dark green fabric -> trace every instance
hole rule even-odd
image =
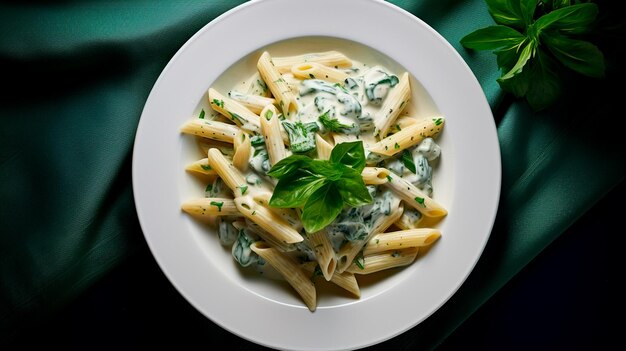
[[[0,344],[55,314],[145,243],[134,210],[130,168],[134,135],[143,105],[162,68],[186,40],[210,20],[244,1],[132,1],[121,2],[89,1],[0,6],[0,63],[5,71],[2,81],[6,91],[0,98]],[[449,302],[423,323],[392,340],[394,346],[427,349],[436,346],[580,216],[624,178],[626,144],[614,122],[624,114],[618,104],[623,98],[610,85],[620,87],[624,77],[624,30],[623,21],[615,26],[611,1],[599,1],[602,23],[607,24],[596,38],[608,61],[607,79],[597,80],[572,77],[568,94],[557,106],[540,113],[531,112],[526,104],[502,93],[495,80],[499,74],[494,55],[486,52],[469,52],[460,47],[459,39],[473,30],[493,23],[482,0],[391,1],[414,14],[436,29],[459,51],[477,77],[495,114],[502,155],[503,177],[500,207],[492,236],[474,272]],[[412,44],[409,36],[403,39],[403,46]]]

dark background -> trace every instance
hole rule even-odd
[[[606,196],[538,256],[448,338],[437,350],[463,350],[469,347],[479,350],[503,350],[553,349],[588,350],[621,349],[623,345],[616,326],[611,322],[624,303],[614,297],[623,295],[616,284],[624,274],[615,269],[622,266],[617,257],[624,257],[623,246],[618,245],[618,237],[623,234],[625,187],[623,182]],[[131,258],[124,262],[52,319],[19,335],[14,344],[15,350],[29,347],[62,348],[68,350],[83,350],[87,344],[90,349],[175,347],[179,349],[200,348],[212,349],[224,344],[230,349],[249,350],[261,348],[217,327],[190,305],[175,289],[163,274],[144,243]],[[371,349],[403,349],[395,338]]]

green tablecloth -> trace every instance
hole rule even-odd
[[[0,345],[11,341],[13,336],[51,317],[145,243],[136,216],[132,195],[130,164],[135,131],[145,101],[162,68],[185,41],[205,24],[242,1],[142,1],[110,2],[93,0],[30,5],[0,5],[0,59],[4,92],[0,97]],[[459,45],[459,39],[475,29],[492,24],[483,0],[391,1],[426,21],[458,50],[478,78],[492,108],[497,124],[502,155],[503,177],[500,207],[492,236],[474,272],[449,302],[423,323],[397,338],[403,345],[429,349],[439,343],[560,234],[624,178],[626,146],[621,131],[612,124],[624,115],[617,103],[623,100],[620,89],[624,76],[624,22],[616,23],[617,13],[610,1],[599,1],[602,29],[595,39],[607,58],[607,78],[603,80],[580,78],[570,81],[568,94],[559,104],[541,113],[533,113],[526,104],[502,93],[495,80],[498,75],[495,57],[489,52],[468,52]]]

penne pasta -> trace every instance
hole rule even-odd
[[[344,289],[349,292],[353,295],[358,298],[360,297],[360,289],[357,281],[353,273],[347,272],[339,273],[335,272],[331,277],[330,282]],[[318,263],[313,261],[309,261],[302,264],[301,265],[304,271],[314,276],[316,275],[316,269],[319,269]],[[321,275],[321,269],[319,273]]]
[[[440,133],[443,128],[445,120],[442,116],[437,118],[425,119],[410,125],[400,131],[381,140],[377,143],[369,147],[370,152],[386,156],[391,156],[418,144],[426,138],[429,137],[435,137]]]
[[[389,92],[389,95],[375,117],[375,126],[374,135],[383,138],[387,135],[391,127],[395,122],[398,117],[411,98],[411,92],[408,73],[406,71],[401,77],[398,84]]]
[[[237,126],[220,122],[199,119],[195,119],[185,123],[181,128],[181,132],[218,141],[226,142],[232,144],[235,136],[239,129]]]
[[[268,97],[258,95],[250,94],[245,94],[235,91],[230,91],[228,95],[233,100],[237,102],[255,114],[260,115],[262,110],[268,105],[271,105],[275,103],[275,99]]]
[[[240,130],[234,139],[234,147],[235,151],[233,155],[233,166],[240,170],[242,172],[246,172],[248,168],[248,164],[251,154],[251,142],[248,134]]]
[[[241,214],[235,205],[234,201],[232,199],[222,198],[203,198],[199,199],[195,199],[187,201],[182,204],[182,210],[191,215],[204,217],[205,216],[241,216]]]
[[[349,76],[345,73],[339,70],[314,62],[301,62],[303,63],[296,64],[292,66],[291,71],[295,77],[302,79],[319,79],[333,83],[340,83],[345,81]]]
[[[326,52],[314,53],[302,55],[298,55],[283,57],[274,57],[272,60],[277,70],[281,73],[285,73],[290,71],[293,65],[304,62],[312,62],[321,64],[329,67],[342,68],[347,68],[352,66],[352,62],[348,57],[341,53],[336,51],[328,51]]]
[[[213,176],[217,175],[217,174],[214,169],[210,166],[208,162],[208,158],[204,158],[190,164],[186,166],[185,170],[191,173],[208,176]]]
[[[417,229],[413,229],[382,233],[376,235],[371,238],[363,249],[363,253],[365,256],[384,251],[397,250],[430,245],[439,239],[442,233],[439,230],[431,228],[419,228]]]
[[[268,52],[263,52],[258,61],[257,66],[260,75],[269,88],[285,116],[289,117],[298,110],[298,105],[294,94],[278,70],[275,68],[270,55]]]
[[[277,240],[283,243],[290,244],[301,242],[304,240],[301,234],[297,231],[286,221],[266,207],[257,203],[249,196],[241,196],[234,199],[235,203],[240,212],[251,221],[257,224],[271,235]]]
[[[249,248],[266,261],[269,265],[276,269],[285,279],[299,294],[311,312],[316,309],[316,290],[314,285],[310,278],[304,272],[298,263],[294,259],[261,241],[256,241]]]
[[[384,168],[374,167],[365,167],[361,173],[364,183],[370,185],[377,185],[385,183],[388,181],[387,177],[389,177],[390,173],[389,169]]]
[[[425,194],[418,188],[402,177],[392,175],[384,185],[390,189],[408,205],[414,208],[427,217],[442,217],[446,215],[447,211],[445,208],[430,197]]]
[[[335,271],[337,263],[337,259],[334,250],[326,232],[324,231],[317,231],[319,232],[312,233],[307,236],[307,243],[314,253],[321,271],[325,279],[329,282]]]
[[[406,266],[412,263],[415,259],[419,251],[419,247],[399,250],[378,252],[370,255],[364,256],[362,262],[358,263],[353,263],[346,271],[355,274],[370,274],[393,268]],[[360,264],[363,267],[359,267]]]
[[[242,195],[243,189],[245,187],[247,188],[246,182],[243,176],[238,169],[233,166],[217,149],[210,149],[208,152],[208,160],[210,165],[229,188],[238,196]]]
[[[269,158],[270,163],[272,166],[287,156],[287,152],[281,134],[281,127],[278,116],[278,113],[276,109],[273,105],[267,105],[263,110],[261,114],[261,132],[264,137],[265,143]]]
[[[209,88],[208,93],[208,98],[212,108],[243,129],[252,133],[258,132],[260,127],[259,117],[254,113],[238,102],[223,95],[213,88]]]

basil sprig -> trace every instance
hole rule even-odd
[[[579,35],[589,32],[598,14],[597,4],[575,0],[485,0],[489,11],[496,24],[485,28],[479,29],[467,35],[460,40],[461,44],[468,49],[493,51],[497,57],[497,63],[503,74],[496,80],[502,89],[513,94],[519,98],[525,98],[531,107],[536,111],[546,108],[555,102],[561,94],[562,84],[560,75],[562,66],[587,76],[597,78],[603,77],[605,72],[604,56],[597,46],[588,41],[579,39]]]
[[[279,179],[269,203],[270,206],[280,208],[303,208],[301,217],[304,228],[309,234],[320,230],[335,220],[345,206],[356,207],[371,203],[372,199],[361,177],[361,173],[365,166],[365,155],[362,141],[339,143],[334,147],[328,160],[316,160],[304,155],[292,155],[276,163],[269,171],[267,175]]]

